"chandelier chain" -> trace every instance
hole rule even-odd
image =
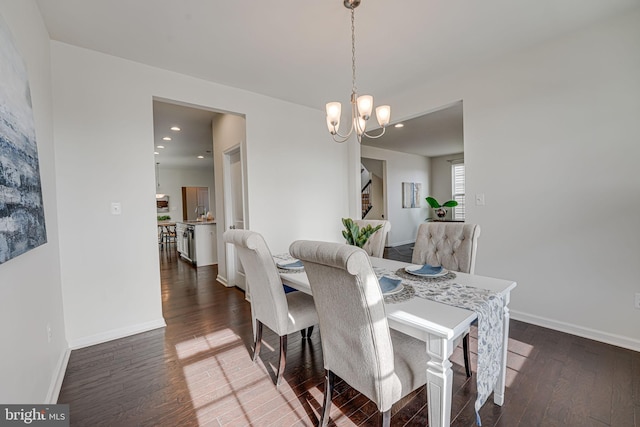
[[[351,7],[351,22],[352,44],[352,91],[354,94],[357,93],[356,82],[356,69],[355,46],[355,7]]]

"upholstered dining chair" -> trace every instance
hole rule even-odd
[[[400,332],[389,329],[381,290],[367,253],[362,248],[336,243],[305,241],[296,241],[289,246],[291,255],[303,261],[317,308],[325,371],[325,391],[322,413],[319,425],[323,427],[328,424],[334,380],[336,375],[376,404],[382,415],[383,426],[389,426],[392,405],[408,394],[426,383],[426,370],[428,359],[425,349],[425,343]]]
[[[480,234],[480,225],[472,224],[448,222],[427,222],[419,226],[413,251],[412,264],[422,264],[439,265],[448,270],[474,274],[477,248],[477,241]],[[463,336],[463,350],[466,374],[471,377],[469,341],[469,333]]]
[[[252,314],[255,319],[255,336],[253,362],[257,361],[261,347],[263,324],[280,336],[280,353],[278,370],[276,376],[276,385],[280,384],[286,364],[287,335],[301,330],[303,338],[310,338],[313,328],[318,322],[313,297],[302,292],[285,293],[277,268],[270,251],[262,235],[256,232],[245,230],[227,230],[223,236],[224,241],[235,245],[239,257],[245,272],[247,283],[251,293]]]
[[[369,237],[363,248],[370,256],[381,258],[383,257],[386,240],[387,235],[391,227],[391,223],[386,220],[354,220],[354,223],[358,225],[358,227],[362,228],[370,225],[374,228],[382,224],[382,228],[377,231]]]

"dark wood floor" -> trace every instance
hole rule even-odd
[[[240,290],[216,283],[217,267],[194,268],[176,258],[175,251],[161,251],[162,302],[167,327],[87,348],[72,351],[59,400],[70,405],[71,426],[311,426],[316,423],[322,400],[323,374],[320,338],[316,331],[307,343],[296,333],[289,337],[288,364],[282,386],[276,388],[273,383],[277,361],[277,336],[265,328],[260,362],[251,363],[252,334],[249,305]],[[640,353],[635,352],[512,320],[510,333],[506,398],[504,406],[498,407],[490,400],[481,410],[483,426],[606,426],[623,427],[640,425]],[[337,383],[332,415],[333,426],[376,426],[378,422],[375,405],[343,383]],[[452,426],[474,426],[475,376],[467,381],[459,348],[454,354],[454,370]],[[426,391],[422,388],[393,407],[392,426],[427,425]],[[387,257],[404,259],[412,253],[409,246],[387,249]],[[472,331],[472,351],[476,348]]]

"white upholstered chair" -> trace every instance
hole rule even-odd
[[[422,264],[439,265],[448,270],[474,274],[477,248],[477,241],[480,234],[480,226],[475,224],[444,222],[428,222],[420,225],[413,251],[412,264]],[[463,339],[463,347],[466,375],[471,376],[469,353],[469,336],[467,332]]]
[[[324,427],[328,423],[335,374],[355,389],[373,401],[381,412],[384,426],[389,426],[392,405],[403,397],[426,383],[426,370],[428,359],[425,348],[425,343],[402,333],[389,329],[382,294],[367,253],[358,247],[336,243],[303,241],[295,241],[290,247],[291,255],[303,261],[317,308],[325,371],[325,393],[320,425]]]
[[[313,299],[310,295],[300,292],[285,293],[278,271],[269,249],[263,237],[258,233],[246,230],[227,230],[223,236],[225,242],[234,244],[245,272],[247,281],[251,294],[251,302],[253,315],[255,319],[255,339],[253,360],[256,361],[260,353],[263,324],[280,336],[280,354],[278,370],[276,376],[276,385],[280,384],[286,364],[287,335],[301,330],[303,338],[309,338],[318,320]]]
[[[369,237],[363,248],[370,256],[381,258],[383,257],[387,234],[390,230],[391,226],[390,222],[386,220],[354,220],[354,223],[358,225],[358,227],[362,228],[370,225],[374,228],[382,224],[382,228],[377,231]]]

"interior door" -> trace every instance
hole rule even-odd
[[[244,189],[243,176],[243,166],[240,146],[236,146],[225,153],[224,169],[225,213],[225,223],[229,229],[245,229],[245,223]],[[245,274],[236,252],[234,245],[226,244],[227,279],[229,284],[238,287],[246,292],[247,290]]]

